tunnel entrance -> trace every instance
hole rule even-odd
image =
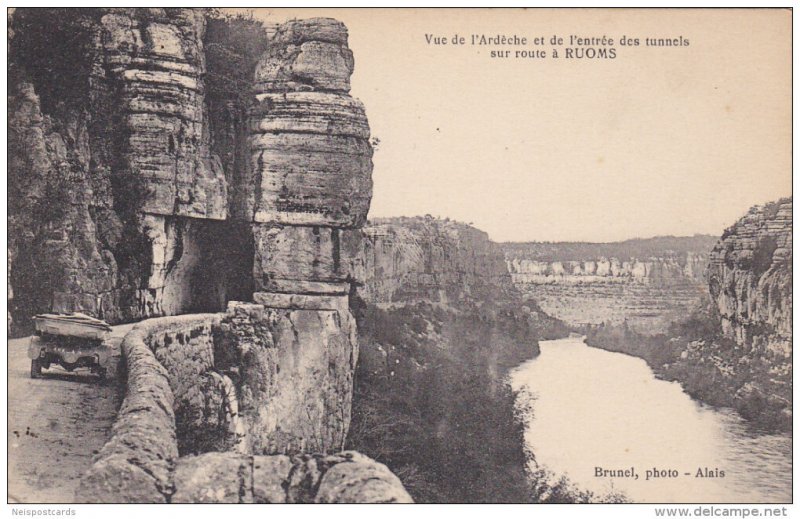
[[[199,254],[198,258],[187,258],[185,249],[183,254],[192,271],[184,283],[188,282],[189,300],[180,313],[223,312],[230,300],[251,301],[253,292],[253,269],[254,247],[252,231],[250,225],[244,222],[227,220],[223,221],[191,219],[191,230],[188,236],[184,236],[184,246],[196,247]]]

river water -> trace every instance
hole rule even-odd
[[[511,386],[520,392],[520,400],[531,404],[525,414],[527,447],[535,454],[537,464],[558,477],[565,475],[580,488],[601,494],[621,490],[632,502],[666,502],[700,503],[739,502],[767,503],[791,501],[791,436],[783,434],[764,434],[754,430],[733,411],[715,409],[692,400],[677,383],[657,379],[644,361],[630,356],[589,347],[579,338],[540,342],[541,355],[511,371]],[[603,470],[620,471],[624,477],[601,476]],[[697,477],[698,472],[720,476],[723,471],[725,477]]]

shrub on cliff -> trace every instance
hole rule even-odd
[[[213,10],[208,12],[206,33],[204,41],[207,63],[207,75],[206,80],[207,94],[210,99],[225,102],[233,102],[242,106],[249,102],[256,63],[268,47],[267,32],[262,23],[251,16],[243,14],[227,15]]]
[[[13,35],[9,39],[9,74],[13,81],[29,81],[34,85],[40,98],[42,113],[53,116],[58,121],[71,116],[88,106],[90,88],[89,79],[95,53],[94,28],[102,13],[97,9],[50,8],[17,8],[13,14]]]

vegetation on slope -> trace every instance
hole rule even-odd
[[[791,401],[792,371],[791,360],[779,358],[773,353],[739,345],[723,335],[716,307],[707,301],[685,319],[671,323],[666,333],[650,336],[635,332],[624,324],[619,326],[601,326],[588,330],[586,343],[599,348],[628,354],[644,359],[657,375],[665,379],[678,381],[692,397],[714,406],[732,407],[757,426],[771,430],[791,430]]]
[[[359,325],[360,353],[355,382],[352,422],[348,439],[348,448],[356,449],[388,465],[401,479],[416,501],[442,503],[477,502],[504,503],[552,502],[583,502],[600,499],[590,493],[577,491],[567,480],[555,480],[543,471],[531,474],[531,454],[525,450],[521,412],[506,378],[509,369],[538,354],[538,340],[564,336],[568,331],[562,323],[541,313],[532,301],[517,305],[491,303],[465,304],[456,309],[428,303],[410,304],[383,309],[361,303],[354,308]]]

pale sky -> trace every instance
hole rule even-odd
[[[658,235],[720,234],[751,206],[791,195],[791,13],[786,10],[524,10],[455,10],[274,9],[254,11],[257,17],[273,21],[320,16],[331,16],[347,23],[355,64],[351,94],[364,102],[373,135],[381,140],[374,157],[374,193],[369,217],[431,215],[471,222],[497,241],[612,241]],[[642,44],[636,48],[616,47],[615,60],[554,60],[549,57],[552,46],[534,47],[549,51],[546,60],[489,58],[489,47],[427,45],[425,35],[517,34],[529,38],[559,36],[639,37]],[[644,37],[681,37],[689,40],[689,47],[645,48]]]

